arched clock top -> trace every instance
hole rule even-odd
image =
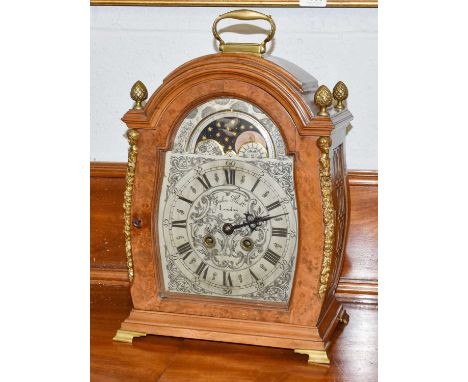
[[[279,129],[268,114],[253,104],[237,98],[223,97],[210,100],[192,109],[184,118],[178,128],[172,146],[173,153],[204,154],[234,156],[241,156],[255,158],[284,159],[286,155],[285,143]]]
[[[314,95],[319,87],[316,79],[299,67],[285,60],[270,56],[257,57],[248,54],[234,53],[219,53],[194,59],[184,64],[171,73],[164,79],[163,83],[153,94],[148,101],[143,110],[129,110],[122,119],[130,128],[154,129],[159,123],[166,110],[184,94],[192,89],[198,89],[190,100],[190,104],[184,105],[185,110],[177,110],[182,114],[187,113],[196,106],[202,104],[215,96],[239,98],[256,103],[254,99],[249,99],[249,93],[241,94],[231,87],[235,83],[252,85],[271,95],[288,113],[300,135],[308,135],[317,136],[330,135],[334,127],[336,118],[349,123],[352,117],[348,110],[335,110],[332,105],[328,106],[329,116],[319,115],[320,108],[314,102]],[[199,91],[200,87],[211,88],[209,95]],[[175,129],[180,121],[174,122],[170,129]],[[225,82],[224,87],[218,84]],[[284,127],[279,125],[280,130]]]

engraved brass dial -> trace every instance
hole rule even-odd
[[[297,216],[293,174],[293,159],[285,155],[284,143],[277,128],[267,115],[253,105],[236,99],[219,98],[201,105],[189,112],[180,127],[173,144],[174,150],[166,153],[164,177],[158,215],[158,234],[164,284],[166,291],[208,296],[218,296],[263,301],[286,302],[290,299],[297,249]]]
[[[160,237],[164,238],[164,251],[170,262],[164,276],[170,291],[183,291],[190,282],[201,294],[252,298],[261,299],[264,288],[269,287],[293,264],[296,251],[297,227],[295,205],[294,201],[269,173],[244,160],[238,159],[201,160],[195,155],[168,154],[168,168],[180,167],[181,162],[187,163],[187,171],[167,190],[160,214]],[[283,299],[287,297],[287,293],[281,293]],[[284,288],[289,289],[289,283]]]

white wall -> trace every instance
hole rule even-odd
[[[132,85],[138,79],[144,82],[150,94],[154,92],[167,74],[183,63],[193,58],[215,52],[214,40],[211,31],[211,25],[216,16],[230,10],[226,8],[134,7],[91,7],[91,161],[127,161],[127,143],[123,136],[126,129],[120,118],[133,105],[128,93]],[[331,89],[338,80],[343,80],[348,86],[350,94],[348,105],[354,116],[353,127],[348,136],[347,147],[348,169],[377,169],[377,9],[326,9],[310,8],[298,9],[270,8],[257,10],[272,15],[277,25],[277,31],[271,54],[285,58],[299,65],[316,77],[320,84],[325,84]],[[258,41],[259,37],[255,35],[235,37],[243,41]],[[233,34],[227,34],[222,37],[227,41],[234,40]]]

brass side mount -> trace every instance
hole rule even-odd
[[[215,39],[219,41],[219,51],[224,52],[247,53],[259,56],[266,52],[266,43],[272,40],[275,34],[276,26],[271,16],[252,10],[243,9],[241,10],[236,10],[228,12],[217,17],[213,23],[212,30]],[[226,42],[221,38],[217,29],[218,22],[224,19],[251,20],[264,20],[269,22],[271,27],[270,31],[265,39],[260,43],[242,43]]]

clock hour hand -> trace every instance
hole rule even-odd
[[[282,216],[287,215],[287,213],[283,213],[285,214],[282,214],[271,216],[268,215],[263,217],[259,217],[251,218],[253,216],[250,214],[244,214],[246,215],[246,219],[247,221],[243,223],[235,225],[233,225],[229,223],[225,223],[222,228],[223,232],[228,235],[231,235],[234,231],[234,230],[245,226],[249,226],[252,232],[258,227],[259,223],[267,221],[274,218]]]
[[[257,224],[256,220],[254,218],[254,220],[235,225],[229,223],[225,223],[222,228],[223,232],[228,235],[231,235],[234,231],[236,229],[246,226],[251,226],[250,228],[253,230],[256,228]],[[256,226],[252,229],[252,225],[254,226]]]

